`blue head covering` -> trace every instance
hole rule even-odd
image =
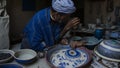
[[[76,9],[72,0],[52,0],[52,7],[55,11],[63,13],[71,13],[75,12]]]

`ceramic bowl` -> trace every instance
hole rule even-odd
[[[100,57],[107,60],[116,62],[120,62],[120,41],[114,40],[106,40],[102,41],[98,46],[96,46],[94,50],[95,54],[96,54]]]
[[[23,68],[23,66],[16,64],[0,64],[0,68]]]
[[[2,49],[1,51],[0,49],[0,53],[8,54],[12,55],[12,56],[18,63],[25,64],[31,63],[37,59],[36,56],[37,58],[37,54],[34,50],[28,49],[22,49],[15,52],[11,50],[6,49]]]
[[[83,39],[79,36],[75,36],[71,38],[71,41],[81,41]]]
[[[116,39],[120,38],[120,32],[111,32],[110,35],[110,37]]]
[[[0,50],[0,63],[5,63],[11,61],[13,57],[12,56],[11,54],[7,53],[2,53]]]
[[[37,58],[37,53],[34,51],[30,49],[22,49],[18,51],[17,50],[14,54],[14,57],[17,62],[22,64],[26,64],[31,63],[37,59],[36,56]]]
[[[83,40],[84,41],[86,42],[85,47],[86,47],[91,50],[92,50],[96,47],[95,46],[99,44],[103,39],[98,39],[93,36],[88,36],[90,37],[84,37]]]
[[[48,51],[46,55],[46,58],[49,65],[53,68],[73,68],[82,67],[86,65],[90,62],[91,58],[89,52],[86,50],[81,48],[77,48],[73,50],[74,49],[70,49],[72,48],[68,45],[57,45],[57,46],[50,49]]]

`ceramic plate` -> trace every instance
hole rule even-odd
[[[74,68],[82,66],[86,64],[90,61],[90,57],[87,51],[83,49],[76,49],[72,50],[70,47],[62,46],[67,48],[62,48],[54,50],[54,52],[52,52],[49,60],[51,60],[49,62],[56,67],[63,68]],[[50,51],[49,52],[50,54]]]

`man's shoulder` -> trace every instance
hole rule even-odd
[[[44,14],[45,12],[50,10],[49,6],[48,8],[45,8],[38,11],[37,14]]]

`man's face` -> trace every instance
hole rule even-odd
[[[71,18],[70,15],[71,14],[66,14],[56,13],[54,16],[54,20],[59,23],[65,23]]]

